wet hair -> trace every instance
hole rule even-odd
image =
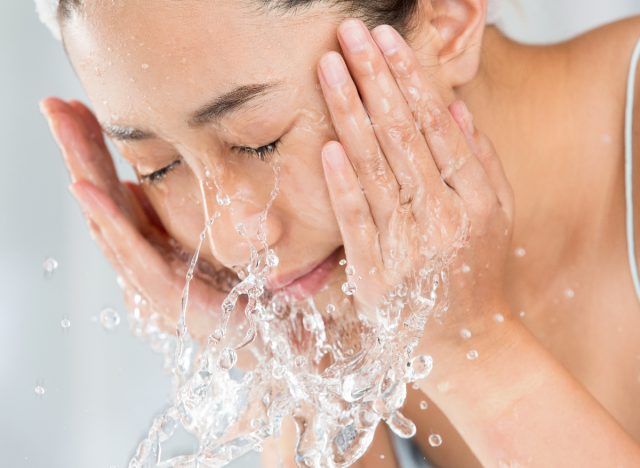
[[[388,24],[396,28],[404,36],[412,30],[411,20],[418,9],[419,0],[252,0],[269,9],[287,11],[294,11],[319,3],[323,3],[336,8],[346,15],[360,18],[371,28],[381,24]],[[81,6],[84,0],[60,0],[58,10],[58,17],[63,20],[70,17],[74,10]]]

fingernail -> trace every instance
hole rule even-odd
[[[323,151],[323,159],[329,167],[331,169],[334,171],[341,171],[344,166],[344,156],[339,144],[335,142],[326,145]]]
[[[366,30],[364,26],[360,21],[354,20],[348,20],[341,26],[341,36],[349,52],[354,53],[358,53],[365,50],[368,39]]]
[[[343,60],[337,53],[330,53],[323,57],[320,64],[323,76],[328,85],[334,87],[340,86],[347,81],[348,73]]]
[[[386,25],[382,25],[377,28],[373,31],[373,35],[377,43],[382,51],[385,55],[393,55],[398,49],[398,43],[396,35],[391,26]]]

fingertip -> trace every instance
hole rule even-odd
[[[472,115],[464,101],[460,100],[456,100],[449,106],[449,110],[461,130],[469,140],[473,140],[475,133],[475,127]]]
[[[339,142],[335,141],[329,141],[323,148],[322,153],[322,157],[325,168],[331,169],[333,171],[341,171],[344,167],[345,159],[345,155],[342,146]]]

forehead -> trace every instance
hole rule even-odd
[[[283,15],[265,11],[252,1],[234,0],[153,0],[87,1],[82,12],[69,20],[64,29],[65,44],[72,62],[101,120],[114,120],[109,116],[137,119],[140,113],[163,112],[189,103],[197,107],[202,101],[227,91],[232,87],[247,83],[306,79],[314,74],[316,60],[323,51],[334,47],[331,33],[336,21],[328,15],[326,7],[306,10],[303,14]]]

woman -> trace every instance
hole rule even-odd
[[[485,0],[346,0],[333,2],[260,0],[204,2],[88,2],[61,1],[59,19],[66,50],[94,106],[97,119],[81,103],[47,99],[42,107],[62,148],[73,179],[71,189],[87,215],[93,233],[131,290],[141,291],[147,302],[171,317],[181,291],[183,271],[177,271],[166,238],[172,238],[187,251],[194,251],[202,227],[203,197],[230,206],[210,229],[211,243],[200,255],[210,263],[231,269],[247,261],[247,238],[255,237],[275,179],[268,159],[279,155],[279,192],[266,219],[268,238],[263,240],[281,259],[269,286],[301,300],[345,280],[337,261],[344,256],[359,274],[353,293],[358,312],[370,314],[384,294],[425,259],[425,241],[432,255],[455,251],[447,316],[426,328],[421,346],[434,356],[434,372],[411,393],[403,411],[417,424],[420,449],[437,465],[634,466],[640,463],[640,407],[635,404],[640,387],[640,313],[626,258],[623,143],[625,92],[630,57],[640,36],[640,18],[629,19],[553,47],[527,47],[513,43],[485,23]],[[213,318],[206,312],[222,295],[202,281],[193,284],[193,329],[208,334]],[[141,177],[140,186],[124,186],[118,181],[102,137],[103,129]],[[393,465],[393,453],[382,431],[361,463],[367,466]],[[430,432],[442,435],[442,445],[428,443]]]

